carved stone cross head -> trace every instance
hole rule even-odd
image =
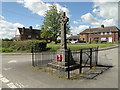
[[[66,24],[69,20],[69,18],[67,17],[65,12],[61,12],[59,23],[60,21],[60,24]]]

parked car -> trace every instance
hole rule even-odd
[[[78,43],[86,43],[86,41],[78,40],[80,41],[75,42]]]
[[[71,41],[71,43],[77,43],[79,41]]]

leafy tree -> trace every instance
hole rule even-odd
[[[43,25],[41,27],[41,33],[42,31],[41,35],[42,37],[47,38],[53,38],[56,44],[57,44],[57,40],[58,36],[60,36],[61,33],[59,20],[60,14],[60,12],[59,14],[55,5],[51,5],[53,6],[50,6],[50,9],[46,11],[46,13],[44,18]],[[67,28],[66,29],[68,33],[70,30],[69,24],[67,22]]]
[[[53,36],[51,31],[46,29],[42,24],[41,29],[41,37],[43,37],[46,41],[46,43],[48,38],[52,38]]]

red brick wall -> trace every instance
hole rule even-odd
[[[112,37],[112,42],[114,42],[118,41],[118,32],[113,32],[111,35],[107,34],[108,35],[95,34],[80,34],[79,36],[81,41],[82,40],[83,40],[84,37],[84,41],[89,42],[90,42],[90,37],[92,42],[93,41],[95,40],[93,39],[98,37],[100,42],[102,37],[106,37],[107,38]],[[107,40],[108,42],[108,39]]]

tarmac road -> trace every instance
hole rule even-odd
[[[97,77],[96,79],[92,80],[87,79],[67,80],[53,76],[51,74],[44,72],[43,72],[39,70],[33,69],[31,65],[31,55],[7,55],[3,54],[2,57],[2,76],[0,73],[0,79],[3,83],[2,84],[2,88],[118,88],[118,48],[116,48],[112,49],[103,51],[99,51],[99,63],[105,64],[105,65],[109,64],[110,65],[112,64],[114,67],[109,70],[108,70],[102,74]],[[120,53],[119,54],[120,56]]]

